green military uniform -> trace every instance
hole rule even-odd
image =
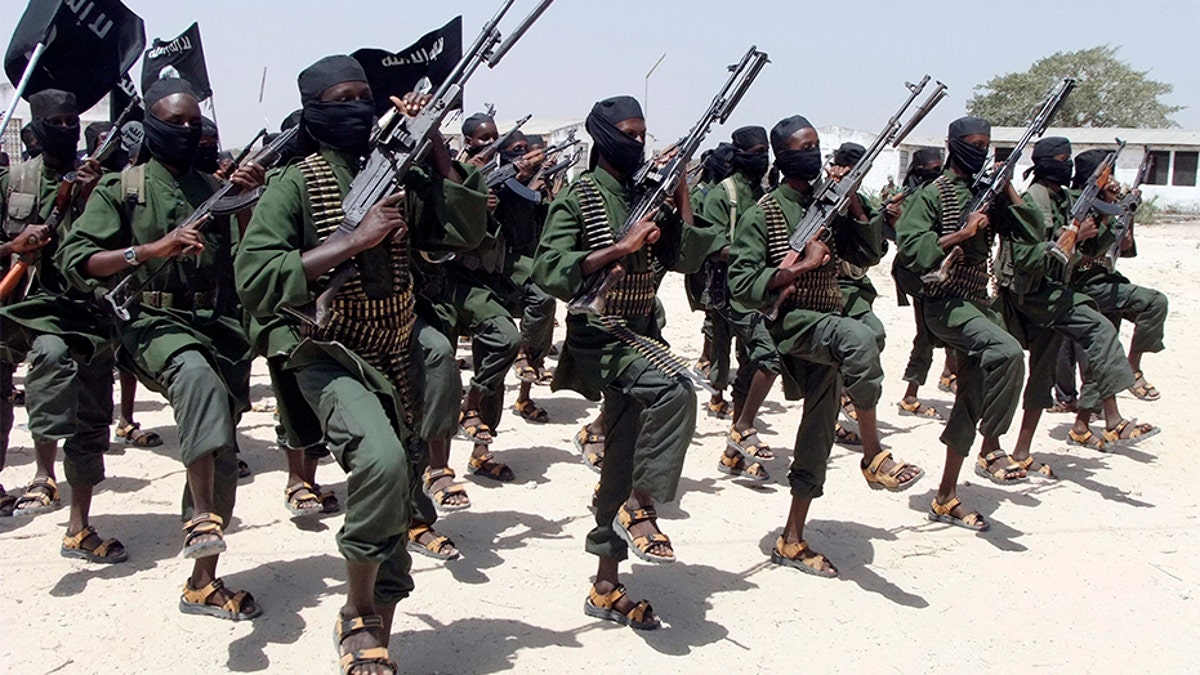
[[[714,360],[712,356],[714,351],[719,347],[714,343],[713,319],[705,305],[704,296],[708,281],[708,271],[703,267],[700,271],[684,275],[684,282],[685,292],[691,311],[704,311],[704,319],[702,325],[702,334],[708,342],[710,363]],[[689,197],[693,213],[698,215],[702,208],[705,197],[715,184],[710,182],[699,181],[689,189]],[[729,357],[730,345],[726,344],[723,349],[727,361]]]
[[[988,293],[990,275],[992,230],[1005,234],[1020,228],[1035,228],[1041,217],[1034,206],[994,206],[989,216],[990,228],[959,244],[964,253],[947,283],[924,287],[918,277],[940,266],[946,254],[939,243],[941,237],[957,230],[959,216],[973,198],[969,183],[948,167],[941,176],[908,198],[897,225],[898,274],[904,292],[920,298],[923,317],[933,339],[958,351],[958,388],[954,406],[940,440],[961,456],[969,456],[977,428],[985,438],[997,438],[1008,430],[1016,410],[1024,374],[1022,345],[1006,331],[1002,316],[992,308]]]
[[[1055,193],[1042,182],[1035,182],[1023,196],[1023,201],[1036,207],[1042,218],[1030,230],[1014,230],[1011,236],[1002,239],[997,273],[1010,332],[1019,339],[1030,352],[1028,379],[1024,397],[1025,410],[1040,410],[1053,406],[1052,391],[1061,339],[1070,339],[1080,345],[1089,356],[1089,367],[1085,368],[1084,381],[1096,388],[1102,400],[1134,384],[1133,375],[1121,351],[1118,334],[1099,312],[1090,297],[1073,291],[1055,276],[1062,276],[1062,266],[1047,255],[1046,247],[1053,234],[1066,226],[1071,210],[1070,197],[1065,189]]]
[[[132,270],[137,284],[161,265],[169,265],[137,303],[132,321],[116,326],[120,362],[145,385],[169,399],[180,434],[181,459],[186,466],[209,454],[215,457],[214,500],[216,514],[229,523],[235,500],[238,473],[235,428],[240,413],[247,409],[252,348],[242,326],[233,291],[227,283],[233,273],[226,258],[237,231],[227,220],[219,219],[205,232],[210,245],[197,257],[151,261]],[[191,169],[176,177],[155,158],[150,163],[102,178],[84,212],[63,241],[57,257],[60,267],[79,290],[97,289],[101,283],[87,275],[84,267],[92,255],[156,241],[180,224],[219,187],[215,179]],[[185,490],[185,518],[190,510],[190,491]]]
[[[723,391],[729,384],[731,343],[736,337],[738,350],[738,371],[733,389],[735,398],[744,398],[747,394],[755,372],[761,370],[777,375],[782,371],[779,354],[768,330],[763,316],[759,313],[742,311],[726,300],[718,306],[713,306],[711,298],[706,298],[710,307],[708,312],[712,325],[712,364],[709,374],[709,382],[716,391]],[[752,182],[743,172],[737,171],[709,190],[697,214],[707,227],[713,229],[714,242],[709,253],[715,255],[731,244],[740,215],[750,209],[763,195],[761,183]],[[720,266],[716,273],[728,290],[728,263],[710,261],[710,265]]]
[[[422,459],[419,434],[420,400],[446,402],[440,387],[424,379],[418,362],[427,358],[420,343],[432,335],[416,315],[408,244],[439,254],[477,247],[482,233],[469,229],[471,223],[482,222],[487,200],[478,173],[459,167],[468,180],[462,186],[414,169],[405,180],[408,238],[400,242],[387,241],[355,257],[361,274],[347,282],[334,298],[330,323],[323,329],[304,327],[274,334],[282,339],[270,351],[287,355],[282,368],[294,374],[296,385],[320,421],[327,443],[348,476],[345,521],[337,536],[339,550],[348,561],[380,564],[374,599],[381,604],[394,604],[412,591],[411,560],[404,545]],[[285,169],[270,185],[256,209],[234,263],[240,295],[248,311],[262,321],[272,321],[286,307],[301,307],[314,300],[322,285],[308,282],[300,256],[316,246],[342,221],[341,203],[355,174],[354,159],[327,148]],[[451,345],[442,337],[438,348],[441,358],[453,362]]]
[[[627,500],[633,488],[647,493],[657,502],[669,502],[675,498],[684,458],[695,428],[696,396],[689,383],[670,377],[652,366],[646,357],[608,332],[597,316],[573,314],[567,316],[567,334],[551,389],[571,389],[594,401],[604,396],[603,416],[606,428],[604,461],[596,501],[596,525],[587,537],[586,550],[601,557],[625,559],[626,545],[611,524],[621,504]],[[552,203],[535,259],[533,279],[541,288],[567,302],[583,290],[585,282],[581,265],[626,220],[632,196],[628,188],[602,168],[585,173]],[[660,330],[654,316],[655,269],[651,251],[661,266],[686,273],[697,270],[712,240],[672,215],[659,219],[663,232],[659,242],[619,261],[628,275],[608,296],[608,313],[625,321],[630,330],[660,340]]]
[[[875,257],[874,261],[864,265],[853,264],[843,259],[838,268],[838,284],[843,296],[843,316],[857,320],[863,323],[873,332],[880,352],[884,349],[886,338],[886,330],[882,322],[873,311],[873,305],[878,293],[868,275],[869,268],[878,264],[888,249],[883,236],[883,227],[886,221],[886,213],[882,210],[874,213],[865,194],[859,193],[859,199],[871,222],[868,230],[860,236],[876,236],[877,240],[865,250],[870,253],[865,259]]]
[[[804,411],[798,430],[788,479],[794,498],[816,498],[823,494],[826,464],[835,439],[835,428],[843,385],[857,405],[865,409],[874,408],[880,398],[883,375],[875,337],[863,322],[842,316],[843,298],[835,277],[839,258],[861,266],[878,259],[879,224],[860,224],[847,217],[840,217],[833,227],[830,262],[796,279],[795,292],[768,327],[782,357],[783,388],[789,401],[804,398]],[[740,217],[732,245],[729,283],[735,306],[748,312],[773,307],[782,290],[768,287],[788,250],[788,240],[810,204],[812,198],[783,183]]]
[[[54,260],[59,243],[71,231],[73,220],[83,211],[84,201],[78,197],[68,207],[49,243],[36,254],[37,262],[27,274],[35,274],[30,296],[0,310],[5,332],[5,343],[15,351],[27,355],[26,398],[30,433],[36,443],[63,441],[64,467],[67,480],[74,485],[96,485],[104,479],[104,454],[109,448],[108,432],[112,417],[112,386],[113,352],[109,326],[88,294],[71,287]],[[27,223],[44,223],[50,215],[63,174],[49,167],[40,157],[15,167],[10,174],[0,177],[0,185],[9,236],[17,236]],[[5,437],[11,425],[11,407],[4,426]]]
[[[541,290],[531,279],[533,258],[546,214],[540,202],[533,202],[504,186],[498,192],[499,203],[494,217],[500,222],[506,247],[506,258],[510,267],[512,284],[518,288],[518,303],[521,309],[520,333],[521,337],[520,344],[531,365],[541,366],[552,344],[556,302],[553,297]]]

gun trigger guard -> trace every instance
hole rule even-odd
[[[212,215],[219,217],[235,215],[247,209],[255,206],[265,191],[265,187],[260,186],[251,191],[236,195],[227,196],[214,203],[211,209]]]

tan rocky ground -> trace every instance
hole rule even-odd
[[[1195,431],[1200,335],[1200,227],[1191,223],[1141,229],[1139,258],[1121,264],[1132,278],[1170,293],[1169,351],[1145,358],[1148,375],[1165,396],[1155,404],[1118,396],[1124,413],[1165,426],[1164,434],[1111,456],[1067,447],[1067,416],[1046,416],[1034,447],[1064,479],[1056,485],[1006,489],[980,482],[964,469],[963,500],[993,518],[993,531],[980,535],[929,523],[923,518],[936,483],[931,475],[907,494],[868,491],[849,451],[835,447],[826,496],[814,506],[808,538],[841,567],[841,580],[822,580],[768,564],[766,553],[782,524],[789,497],[784,476],[800,409],[777,392],[764,408],[764,439],[785,452],[768,466],[773,478],[765,489],[751,489],[714,471],[725,424],[701,416],[677,504],[661,507],[663,529],[675,540],[680,562],[672,566],[624,565],[631,594],[647,597],[671,626],[646,635],[588,619],[580,609],[596,562],[581,549],[592,520],[586,508],[596,477],[579,462],[569,438],[596,409],[575,395],[537,391],[553,422],[539,427],[507,415],[496,446],[519,480],[503,487],[469,478],[473,510],[444,517],[439,526],[465,553],[447,566],[417,558],[415,596],[399,607],[391,653],[412,673],[559,672],[607,669],[614,672],[855,671],[1194,671],[1200,560],[1200,477],[1189,439]],[[119,537],[131,551],[128,563],[106,568],[60,558],[57,551],[67,512],[0,521],[0,671],[11,673],[207,673],[229,671],[332,672],[335,660],[329,633],[346,584],[333,539],[339,516],[298,527],[283,508],[284,462],[274,445],[271,414],[247,413],[241,429],[245,456],[256,474],[243,488],[221,569],[230,587],[250,589],[267,610],[259,620],[238,624],[180,614],[175,607],[189,564],[177,556],[181,543],[177,511],[182,479],[172,415],[160,399],[143,392],[139,419],[166,439],[164,447],[113,454],[94,506],[94,523],[103,535]],[[887,275],[876,269],[877,309],[889,328],[883,420],[886,445],[937,475],[941,466],[940,425],[895,414],[912,329],[910,310],[897,308]],[[700,315],[689,313],[678,281],[667,282],[668,335],[679,353],[698,355]],[[31,478],[33,457],[28,432],[16,428],[2,481],[10,490]],[[270,396],[266,370],[259,362],[253,381],[256,398]],[[326,465],[318,477],[344,493],[339,467]],[[456,443],[453,466],[465,471],[466,444]],[[936,403],[950,402],[931,385],[924,392]]]

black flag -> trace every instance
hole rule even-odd
[[[139,57],[145,45],[143,20],[117,0],[32,0],[15,31],[5,56],[5,71],[15,86],[20,80],[38,42],[48,45],[35,69],[24,97],[49,88],[57,88],[75,93],[80,110],[91,108],[105,96]]]
[[[156,38],[150,48],[145,53],[141,81],[143,93],[155,82],[166,77],[176,77],[186,81],[198,92],[201,101],[209,98],[212,94],[205,62],[198,23],[193,23],[190,27],[175,39],[165,43]]]
[[[422,77],[429,77],[434,87],[440,85],[449,75],[462,56],[462,21],[460,15],[441,28],[425,35],[412,45],[395,53],[379,49],[361,49],[351,54],[364,68],[376,102],[377,112],[381,114],[392,107],[387,96],[402,96],[411,91]]]
[[[109,96],[110,114],[109,122],[115,122],[122,113],[138,94],[136,86],[127,73],[112,89]],[[144,111],[139,104],[134,110],[129,119],[140,120],[144,117]]]

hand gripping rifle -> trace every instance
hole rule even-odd
[[[887,122],[870,147],[849,172],[837,180],[826,177],[814,190],[813,201],[796,227],[789,241],[789,250],[781,263],[782,267],[792,266],[800,257],[809,243],[823,232],[828,233],[839,214],[843,213],[877,158],[888,147],[897,147],[947,94],[947,86],[938,81],[934,90],[906,121],[902,122],[904,115],[927,86],[931,78],[926,74],[918,84],[905,83],[910,93],[899,109]],[[774,305],[764,314],[771,322],[776,319],[783,305],[794,292],[795,286],[789,285],[781,291]]]
[[[515,0],[504,0],[503,4],[443,82],[432,95],[431,100],[417,115],[410,117],[392,109],[383,115],[372,135],[372,150],[365,166],[354,179],[342,204],[345,216],[339,226],[325,241],[329,241],[349,235],[358,227],[371,207],[395,191],[409,170],[424,159],[432,146],[428,135],[437,131],[458,100],[465,84],[482,64],[493,69],[554,0],[539,0],[538,4],[506,40],[502,41],[498,25]],[[283,308],[288,314],[308,324],[323,327],[329,322],[329,308],[339,288],[358,271],[352,259],[343,262],[334,269],[326,287],[313,302],[303,306]]]
[[[725,123],[769,59],[767,54],[752,46],[738,64],[730,66],[730,78],[714,98],[705,112],[686,137],[673,146],[674,154],[664,163],[646,162],[634,177],[635,193],[642,195],[631,208],[625,221],[613,237],[614,242],[619,242],[631,231],[635,224],[652,215],[657,214],[667,200],[674,195],[680,181],[685,177],[688,166],[714,122]],[[614,262],[585,281],[583,291],[567,305],[570,314],[604,315],[607,292],[626,275],[619,262]]]
[[[971,189],[975,195],[967,208],[963,210],[956,229],[963,229],[972,213],[989,210],[1002,189],[1011,180],[1021,155],[1032,140],[1043,135],[1055,115],[1062,106],[1076,84],[1074,78],[1065,78],[1054,86],[1006,160],[1000,167],[989,173],[987,163],[973,181]],[[963,254],[961,247],[955,246],[945,257],[939,267],[923,275],[921,279],[925,284],[945,282],[949,277],[950,271]]]
[[[1140,187],[1154,169],[1155,161],[1150,149],[1146,147],[1138,172],[1129,191],[1117,204],[1121,210],[1121,215],[1114,230],[1117,239],[1104,254],[1103,264],[1110,272],[1115,270],[1117,258],[1121,257],[1122,247],[1125,240],[1131,236],[1134,225],[1135,212],[1142,202]]]
[[[516,179],[520,171],[515,162],[510,162],[495,169],[488,173],[485,180],[489,190],[497,189],[504,185],[516,194],[531,202],[541,202],[541,195]],[[552,146],[541,151],[543,155],[547,160],[554,155],[581,143],[574,137],[573,133],[565,142]],[[530,178],[530,183],[544,176],[549,166],[545,160],[542,165],[534,176]]]
[[[1056,241],[1047,245],[1047,252],[1065,265],[1069,264],[1074,255],[1079,228],[1084,220],[1095,212],[1099,214],[1111,216],[1121,214],[1120,206],[1103,201],[1102,194],[1105,188],[1113,179],[1113,173],[1119,156],[1126,146],[1126,142],[1117,137],[1118,148],[1114,151],[1109,153],[1100,165],[1096,167],[1072,208],[1071,220],[1060,234]]]
[[[235,214],[253,205],[263,192],[258,189],[239,195],[231,194],[240,187],[232,182],[226,182],[204,202],[175,229],[188,228],[199,230],[215,216],[226,216]],[[131,317],[129,307],[178,257],[163,261],[133,289],[128,288],[136,274],[128,273],[114,288],[103,296],[112,312],[122,321],[129,321]],[[250,161],[268,170],[278,161],[284,148],[299,131],[298,126],[283,132],[271,143],[254,154]],[[248,154],[250,145],[240,155],[244,159]]]
[[[53,206],[45,222],[49,236],[53,237],[78,193],[77,175],[74,170],[64,175],[58,186]],[[109,157],[119,144],[120,130],[140,102],[140,98],[135,96],[114,123],[113,127],[107,134],[104,142],[89,156],[85,158],[84,163],[93,161],[99,164]],[[0,302],[5,301],[12,292],[17,288],[36,258],[37,250],[30,254],[20,256],[0,283]]]

